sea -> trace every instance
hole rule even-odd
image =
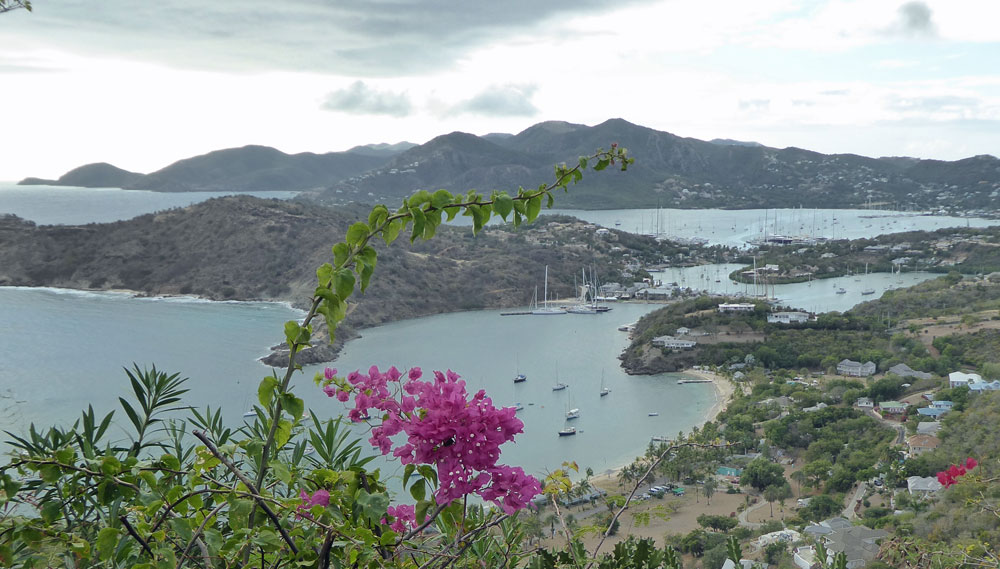
[[[592,315],[502,316],[500,311],[459,312],[393,323],[362,331],[362,337],[348,343],[334,367],[342,374],[358,369],[420,366],[425,372],[452,369],[464,378],[470,391],[485,389],[496,405],[524,405],[518,416],[525,422],[525,431],[503,454],[503,460],[539,475],[570,461],[599,473],[624,465],[643,452],[653,436],[671,437],[701,423],[717,398],[712,384],[677,384],[683,375],[628,376],[620,369],[618,357],[629,342],[618,328],[661,306],[653,303],[619,303],[608,313]],[[23,435],[31,424],[69,426],[89,404],[99,413],[118,408],[118,397],[131,397],[124,368],[153,366],[188,378],[186,403],[199,408],[222,408],[227,424],[238,426],[256,398],[256,386],[271,370],[257,361],[282,339],[282,323],[303,317],[301,312],[281,303],[207,301],[189,297],[141,298],[122,293],[74,291],[48,288],[0,287],[0,430]],[[165,194],[107,189],[0,186],[0,214],[13,213],[42,225],[112,221],[201,201],[220,194]],[[774,293],[785,305],[815,311],[844,310],[893,288],[907,286],[938,275],[905,271],[895,275],[877,273],[774,287]],[[659,280],[716,292],[743,292],[726,277],[737,265],[719,265],[672,269],[653,275]],[[334,418],[343,412],[344,405],[323,395],[311,379],[326,366],[309,366],[294,377],[295,391],[320,418]],[[852,231],[864,233],[870,217],[820,209],[814,214],[836,219]],[[604,223],[621,228],[630,214],[641,220],[646,213],[622,211],[611,214]],[[686,223],[711,224],[713,212],[687,211]],[[952,226],[996,223],[990,220],[949,218]],[[118,410],[114,435],[126,439],[125,416]],[[580,418],[567,422],[564,414],[569,407],[580,408]],[[577,428],[576,436],[558,437],[558,431],[569,424]],[[513,384],[514,375],[527,374],[527,382]],[[91,199],[105,204],[87,213]],[[569,385],[566,390],[552,391],[557,381]],[[612,393],[600,398],[601,386],[609,387]],[[866,288],[876,288],[876,295],[860,295]],[[794,215],[780,210],[769,215]]]

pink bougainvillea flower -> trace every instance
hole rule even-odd
[[[318,489],[311,495],[302,489],[299,496],[302,502],[297,508],[296,518],[307,518],[311,519],[309,512],[313,506],[320,505],[325,507],[329,505],[329,492],[324,489]]]
[[[373,365],[366,375],[356,371],[347,376],[355,400],[347,415],[353,422],[370,421],[376,417],[382,420],[372,426],[369,442],[384,455],[392,454],[404,464],[429,464],[436,468],[439,484],[434,497],[439,505],[474,493],[510,513],[526,507],[541,490],[539,482],[521,469],[499,464],[501,446],[523,431],[523,423],[516,418],[514,408],[496,408],[483,389],[470,396],[459,375],[451,370],[434,372],[432,381],[421,381],[422,370],[415,367],[409,370],[401,391],[388,386],[403,376],[394,366],[383,373]],[[343,401],[349,397],[346,391],[334,390],[336,397]],[[407,435],[404,441],[393,441],[392,437],[401,434]],[[404,517],[391,514],[397,521]]]
[[[968,457],[965,462],[965,467],[969,470],[974,469],[978,465],[978,461],[972,457]]]
[[[937,479],[940,484],[946,488],[953,484],[954,480],[949,477],[947,472],[943,471],[937,473]]]
[[[332,368],[327,367],[324,371],[324,375],[325,379],[329,380],[333,379],[337,372],[337,370]]]

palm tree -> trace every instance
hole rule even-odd
[[[790,474],[790,478],[797,482],[798,488],[798,494],[800,498],[802,495],[802,483],[806,480],[806,476],[804,472],[800,469],[795,471]]]
[[[717,480],[713,477],[708,477],[705,481],[703,488],[707,501],[708,505],[710,505],[710,501],[713,494],[717,486]]]

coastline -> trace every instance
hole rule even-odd
[[[735,392],[735,387],[732,382],[717,373],[705,370],[697,370],[689,368],[677,373],[707,380],[712,384],[715,392],[715,401],[701,421],[690,426],[700,427],[710,421],[715,421],[719,414],[726,409]],[[591,478],[594,483],[602,483],[617,484],[617,474],[628,464],[623,464],[605,470]]]

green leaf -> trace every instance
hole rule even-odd
[[[284,419],[279,419],[275,434],[275,444],[277,449],[281,448],[290,440],[292,423]]]
[[[409,489],[411,495],[416,501],[420,501],[425,499],[426,495],[426,482],[422,479],[418,479]]]
[[[434,208],[440,209],[449,204],[455,199],[452,193],[444,189],[440,189],[434,193],[431,198],[431,203]]]
[[[317,277],[320,287],[324,287],[328,286],[332,277],[333,273],[333,266],[329,263],[325,263],[316,269]]]
[[[425,500],[423,501],[418,501],[415,506],[415,519],[418,524],[422,524],[426,520],[426,516],[429,508],[431,504],[431,502]]]
[[[261,547],[266,551],[275,551],[281,548],[283,544],[283,541],[277,533],[269,528],[263,528],[251,539],[252,543]]]
[[[370,521],[377,523],[385,516],[386,510],[390,503],[388,495],[384,493],[376,493],[372,494],[362,491],[358,497],[357,502],[362,508],[362,514]]]
[[[96,540],[96,547],[100,561],[107,561],[112,555],[118,543],[119,536],[119,532],[116,528],[108,527],[104,527],[100,531]]]
[[[362,222],[356,222],[350,226],[347,232],[345,240],[349,245],[355,246],[361,244],[364,239],[368,236],[371,230],[367,224]]]
[[[293,393],[287,392],[280,395],[283,409],[290,414],[294,422],[298,422],[301,418],[304,411],[304,404],[303,400],[297,397]]]
[[[278,386],[278,380],[272,376],[268,376],[263,378],[258,387],[258,399],[260,403],[265,409],[269,407],[275,391]]]
[[[594,167],[594,171],[599,171],[603,170],[610,164],[610,160],[608,159],[602,159],[598,161],[598,162]]]
[[[461,210],[461,208],[457,206],[449,207],[444,209],[446,216],[446,221],[451,222]]]
[[[287,321],[284,326],[284,330],[287,344],[290,346],[296,343],[296,340],[299,336],[301,330],[301,326],[297,322],[293,321]]]
[[[546,193],[547,199],[547,203],[546,207],[547,209],[551,209],[554,203],[554,196],[550,193]]]
[[[175,517],[170,519],[170,526],[179,536],[184,542],[190,541],[193,536],[193,533],[191,525],[191,519],[186,517]]]
[[[338,267],[343,267],[350,255],[350,247],[345,243],[341,242],[334,245],[332,249],[334,257],[334,264]]]
[[[508,216],[513,209],[513,199],[505,192],[496,196],[493,208],[502,219],[506,221]]]
[[[355,278],[353,272],[346,268],[342,268],[337,270],[333,277],[334,287],[338,296],[342,299],[348,298],[353,292],[355,284]]]
[[[287,484],[291,483],[291,474],[286,464],[283,461],[275,460],[268,463],[277,479]]]
[[[527,201],[527,219],[529,223],[534,221],[540,213],[541,207],[541,195],[536,195]]]
[[[207,527],[203,532],[204,540],[209,549],[210,553],[214,555],[220,551],[224,544],[224,540],[220,531],[211,527]]]
[[[398,220],[394,220],[387,225],[382,234],[384,242],[388,245],[396,240],[400,231],[402,228],[402,223]]]
[[[69,447],[67,447],[62,449],[58,450],[54,453],[57,461],[62,464],[73,464],[75,457],[75,450]]]
[[[588,158],[586,157],[581,156],[579,159],[579,165],[580,169],[585,169],[587,168]]]
[[[164,454],[160,457],[160,461],[163,465],[163,467],[169,470],[180,470],[180,461],[174,456],[170,454]]]
[[[425,216],[423,211],[418,207],[412,207],[409,209],[413,223],[413,227],[410,240],[412,244],[418,237],[423,236],[425,221]]]
[[[40,509],[40,513],[42,518],[45,522],[51,524],[62,516],[61,503],[58,499],[52,499],[43,503]]]
[[[410,477],[416,469],[416,464],[410,463],[405,466],[403,475],[402,479],[404,487],[406,485]]]
[[[389,214],[388,209],[385,205],[381,204],[374,206],[368,217],[368,223],[371,228],[375,228],[386,220]]]
[[[247,527],[250,513],[252,509],[253,501],[246,499],[240,499],[230,494],[227,500],[229,504],[229,524],[231,528],[236,531]]]

